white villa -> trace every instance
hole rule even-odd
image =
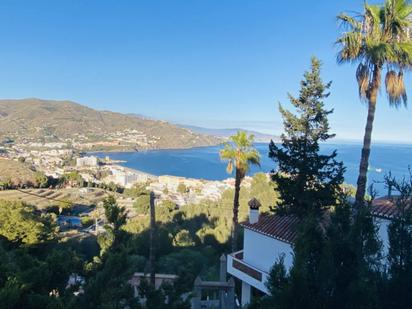
[[[251,301],[252,289],[256,289],[266,294],[269,293],[266,285],[270,270],[280,255],[284,255],[284,262],[287,270],[292,266],[293,258],[293,250],[292,246],[296,237],[299,220],[296,216],[289,215],[285,216],[277,215],[263,215],[259,214],[259,202],[254,199],[248,203],[250,207],[249,220],[241,224],[244,230],[244,236],[243,249],[228,255],[227,262],[227,272],[238,279],[242,282],[242,288],[241,303],[243,307]],[[388,240],[387,229],[391,219],[396,215],[396,207],[386,198],[375,199],[372,209],[372,212],[379,227],[378,233],[383,245],[383,251],[386,255],[388,251]]]

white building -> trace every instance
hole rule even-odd
[[[150,175],[145,173],[134,171],[131,169],[124,168],[124,167],[117,166],[110,169],[113,176],[109,179],[111,180],[115,183],[126,188],[130,188],[136,183],[140,183],[147,182],[151,177]]]
[[[79,167],[94,167],[98,165],[98,158],[94,156],[89,156],[87,157],[81,157],[76,159],[76,166]]]
[[[299,223],[298,217],[291,215],[259,215],[259,205],[250,202],[250,207],[249,220],[241,224],[244,229],[244,235],[243,250],[229,254],[227,260],[227,269],[228,273],[237,278],[242,282],[242,289],[241,302],[243,307],[250,302],[252,288],[256,289],[266,294],[269,294],[266,284],[269,274],[271,268],[282,254],[284,257],[284,262],[286,269],[290,269],[293,262],[293,244],[295,240]],[[391,201],[386,198],[375,199],[372,209],[372,212],[379,227],[378,234],[382,242],[384,257],[388,252],[389,244],[388,240],[387,229],[391,219],[396,215],[396,208]]]

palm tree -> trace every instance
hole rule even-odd
[[[407,98],[403,76],[403,71],[412,67],[412,41],[411,30],[412,22],[411,18],[412,6],[407,0],[385,0],[383,5],[372,5],[364,4],[364,12],[357,15],[349,15],[342,13],[338,17],[346,31],[338,38],[337,43],[340,47],[337,59],[339,63],[358,63],[356,74],[360,98],[368,104],[368,114],[365,130],[357,183],[356,200],[357,207],[363,205],[366,189],[368,165],[371,143],[371,137],[378,93],[381,85],[382,73],[386,73],[385,82],[385,91],[391,106],[399,107],[402,103],[406,106]]]
[[[235,135],[230,137],[230,142],[226,143],[224,148],[220,152],[220,156],[221,160],[228,161],[227,171],[230,175],[235,167],[235,189],[233,209],[233,220],[231,232],[231,240],[232,252],[236,251],[237,244],[238,224],[239,201],[240,187],[242,181],[248,172],[250,165],[260,165],[260,153],[253,147],[254,137],[253,135],[247,135],[246,132],[240,131]]]

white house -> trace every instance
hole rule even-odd
[[[250,302],[252,288],[256,289],[266,294],[269,294],[266,285],[270,270],[281,254],[284,256],[284,262],[287,270],[292,266],[293,258],[293,244],[295,240],[299,223],[298,217],[291,215],[265,215],[259,214],[259,208],[260,204],[256,199],[248,203],[250,207],[249,220],[241,224],[244,230],[244,235],[243,250],[229,254],[227,260],[227,269],[228,273],[237,278],[242,282],[242,288],[241,303],[243,307]],[[391,219],[396,215],[396,208],[391,201],[386,198],[375,199],[372,208],[372,213],[379,227],[378,233],[383,245],[383,253],[387,254],[389,245],[388,240],[387,229]]]

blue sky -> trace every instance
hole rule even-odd
[[[336,61],[337,48],[333,45],[339,31],[335,16],[342,11],[360,11],[363,0],[270,1],[266,0],[168,0],[126,1],[82,0],[36,1],[2,0],[0,4],[0,98],[18,98],[35,97],[47,99],[69,99],[97,109],[141,114],[180,123],[220,128],[241,127],[277,134],[282,130],[280,116],[277,110],[277,101],[287,104],[286,93],[296,94],[303,71],[308,68],[311,56],[315,55],[323,61],[323,78],[333,81],[330,98],[325,103],[336,111],[331,117],[331,129],[342,139],[358,139],[362,138],[367,108],[359,102],[354,75],[355,67],[351,65],[337,66]],[[412,112],[404,107],[398,110],[390,108],[383,94],[379,100],[374,131],[374,140],[412,142]],[[406,77],[409,94],[412,90],[412,73]]]

